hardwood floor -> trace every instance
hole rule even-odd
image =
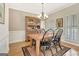
[[[23,56],[22,47],[25,46],[26,46],[30,45],[30,42],[19,42],[11,44],[9,46],[10,49],[8,55],[11,56]],[[74,49],[78,52],[79,52],[79,46],[72,45],[67,43],[62,42],[61,44]]]
[[[23,46],[27,46],[31,44],[28,42],[16,42],[18,43],[13,43],[9,45],[9,51],[8,55],[11,56],[23,56],[22,48]]]
[[[79,54],[79,46],[77,46],[67,43],[63,42],[60,44],[71,48],[72,48],[78,52]]]

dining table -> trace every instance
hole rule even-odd
[[[30,38],[35,40],[36,42],[36,55],[39,56],[40,54],[40,42],[42,39],[44,34],[40,33],[33,33],[32,35],[32,33],[28,35]],[[51,33],[50,33],[46,35],[45,34],[45,38],[52,37]]]

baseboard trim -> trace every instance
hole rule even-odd
[[[8,53],[0,53],[0,56],[8,56]]]
[[[65,41],[63,39],[62,43],[63,42],[70,44],[77,46],[79,46],[79,44],[71,42]]]

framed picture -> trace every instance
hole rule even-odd
[[[63,27],[63,18],[57,18],[56,20],[56,24],[57,28],[59,28]]]
[[[0,3],[0,24],[4,24],[5,16],[5,4],[4,3]]]

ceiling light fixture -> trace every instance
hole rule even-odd
[[[40,3],[42,4],[42,10],[41,14],[36,17],[41,18],[39,19],[44,20],[48,18],[48,14],[47,16],[44,12],[44,3]]]

